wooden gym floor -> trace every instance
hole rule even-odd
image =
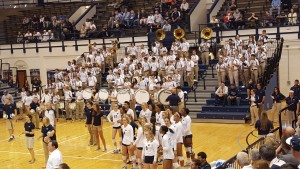
[[[61,122],[59,121],[57,125],[57,137],[59,148],[63,155],[63,161],[70,165],[71,169],[79,169],[88,168],[93,169],[100,168],[119,169],[122,167],[121,154],[111,154],[113,148],[111,138],[111,125],[105,121],[104,128],[104,137],[105,135],[108,150],[107,152],[95,151],[96,147],[92,147],[88,146],[88,139],[89,135],[86,127],[83,121],[69,122]],[[223,159],[226,160],[234,155],[239,151],[246,148],[247,146],[245,139],[248,133],[254,129],[246,124],[226,124],[204,123],[192,123],[192,129],[195,154],[202,150],[207,153],[209,162],[219,159]],[[8,142],[9,135],[4,120],[0,118],[0,127],[2,131],[0,135],[0,169],[34,169],[41,168],[44,164],[44,158],[42,144],[42,140],[36,140],[34,149],[36,154],[36,162],[33,164],[29,164],[30,156],[25,145],[25,136],[20,134],[23,130],[23,121],[16,121],[15,141]],[[40,135],[40,131],[36,131],[36,138]],[[251,141],[254,141],[256,138],[252,136]],[[101,144],[101,148],[103,148],[102,143]]]

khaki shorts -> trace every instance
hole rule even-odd
[[[14,129],[15,121],[12,119],[6,119],[6,125],[8,129],[9,130],[13,130]]]
[[[34,137],[27,137],[26,135],[26,144],[27,148],[32,149],[34,146]]]

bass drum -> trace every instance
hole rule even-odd
[[[129,91],[125,89],[122,90],[119,90],[117,94],[117,99],[120,104],[122,104],[126,101],[130,101],[130,97],[131,99]]]
[[[138,104],[147,103],[149,101],[150,97],[149,93],[145,90],[140,89],[136,91],[135,94],[135,99]]]
[[[83,90],[82,94],[84,99],[89,100],[87,99],[91,99],[93,92],[91,88],[87,88]]]
[[[166,101],[167,97],[172,94],[170,90],[168,89],[161,89],[158,93],[158,102],[166,106],[169,105],[169,102]]]
[[[105,89],[101,89],[100,91],[99,89],[98,95],[100,100],[104,100],[103,101],[108,99],[109,94],[107,90]]]

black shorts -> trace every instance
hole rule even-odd
[[[192,140],[192,134],[190,135],[185,136],[185,140],[187,138],[191,138]]]
[[[122,127],[120,126],[116,127],[113,127],[113,129],[120,129]]]
[[[154,160],[154,156],[145,156],[144,162],[147,164],[153,164]]]
[[[127,147],[131,145],[127,145],[122,143],[122,145]]]
[[[143,147],[137,147],[138,150],[143,150]]]

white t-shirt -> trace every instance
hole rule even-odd
[[[140,117],[146,117],[147,121],[147,123],[150,123],[151,116],[152,112],[148,109],[144,110],[146,111],[142,110],[140,112]]]
[[[129,124],[125,127],[123,124],[121,128],[122,128],[123,137],[122,142],[122,144],[129,145],[131,145],[134,141],[134,135],[132,126]]]
[[[50,155],[47,162],[46,169],[57,169],[61,163],[63,163],[62,159],[62,155],[60,151],[57,149],[53,151]]]
[[[51,110],[45,110],[45,117],[48,117],[51,125],[54,127],[55,117],[55,113],[53,109],[49,109]]]

